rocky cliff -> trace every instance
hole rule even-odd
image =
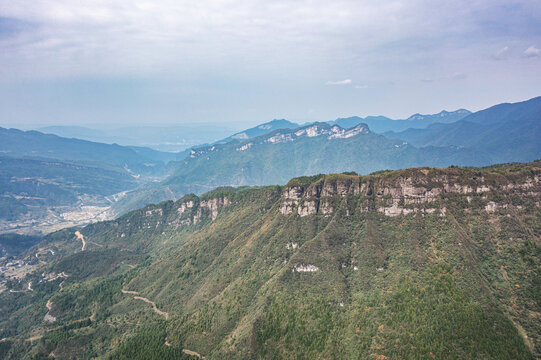
[[[528,174],[506,175],[495,173],[481,175],[477,172],[451,169],[439,169],[419,168],[385,174],[362,176],[344,174],[321,176],[314,182],[303,185],[294,180],[284,187],[280,202],[280,212],[284,215],[295,213],[301,216],[316,214],[331,215],[338,206],[344,206],[347,216],[356,212],[366,212],[373,208],[387,216],[406,215],[410,213],[438,213],[444,215],[446,211],[446,204],[451,201],[454,205],[462,200],[466,201],[464,208],[467,212],[481,203],[486,211],[493,212],[502,207],[522,208],[520,204],[516,204],[510,199],[520,197],[533,197],[538,199],[541,189],[541,174],[537,169]],[[535,201],[537,207],[540,201]]]

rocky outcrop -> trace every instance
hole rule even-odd
[[[345,139],[364,134],[369,134],[370,130],[366,124],[362,123],[350,129],[345,129],[336,125],[332,126],[322,123],[308,126],[303,128],[292,130],[284,130],[274,133],[263,141],[266,143],[277,144],[277,143],[290,142],[302,137],[310,137],[326,136],[328,140],[339,139]]]
[[[161,208],[157,208],[155,209],[147,210],[145,213],[146,216],[149,217],[154,215],[163,216],[163,209]]]
[[[194,224],[198,222],[205,213],[210,213],[212,222],[216,219],[219,209],[223,207],[227,206],[231,204],[230,200],[226,197],[216,197],[218,198],[213,198],[206,200],[201,201],[198,208],[197,213],[194,217]]]
[[[236,147],[236,151],[244,151],[249,149],[253,144],[254,143],[248,143],[246,144],[245,144],[237,148]]]
[[[334,210],[332,198],[337,196],[344,197],[351,195],[357,195],[366,189],[366,184],[361,184],[359,176],[337,175],[337,177],[329,176],[306,187],[296,185],[294,186],[286,186],[283,191],[280,206],[280,210],[282,214],[287,215],[295,212],[301,216],[305,216],[318,213],[327,214],[332,214]]]
[[[297,206],[299,201],[302,197],[304,193],[304,189],[299,186],[292,186],[290,187],[285,187],[281,199],[280,210],[282,214],[287,215],[293,212]]]
[[[315,272],[320,270],[319,267],[309,264],[307,265],[299,265],[295,266],[292,270],[294,272]]]
[[[231,202],[229,198],[225,196],[219,196],[202,200],[200,200],[196,197],[192,195],[186,200],[182,199],[177,202],[177,204],[174,218],[169,220],[168,224],[177,228],[181,226],[195,225],[207,217],[212,221],[214,221],[218,215],[219,211],[224,207],[231,205]]]
[[[178,214],[182,214],[186,212],[188,209],[192,209],[194,206],[194,201],[190,201],[192,200],[185,202],[181,203],[178,209],[177,210]]]
[[[297,209],[298,214],[302,217],[303,216],[311,215],[312,214],[316,214],[318,209],[317,206],[317,200],[307,200],[302,202],[302,203]]]

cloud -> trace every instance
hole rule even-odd
[[[357,89],[364,89],[368,88],[368,85],[355,85],[354,87]]]
[[[540,55],[541,55],[541,49],[539,49],[532,45],[533,46],[529,46],[524,52],[524,55],[527,57],[536,57]]]
[[[368,112],[381,112],[381,108],[397,114],[421,111],[421,106],[435,102],[463,107],[479,102],[489,106],[489,96],[503,101],[502,84],[513,91],[514,100],[539,90],[531,80],[539,70],[536,61],[519,61],[528,46],[535,44],[530,56],[535,55],[541,32],[541,2],[529,0],[452,0],[436,2],[432,0],[387,1],[375,0],[196,0],[133,0],[0,0],[0,117],[17,119],[23,112],[28,119],[82,118],[89,100],[108,94],[90,118],[124,119],[149,117],[150,110],[159,111],[168,119],[202,119],[199,110],[211,108],[225,119],[259,119],[263,122],[278,112],[303,119],[308,108],[317,104],[317,115],[323,118],[361,107]],[[131,82],[137,82],[137,91],[121,110],[115,103],[128,98],[123,89],[132,89]],[[82,90],[74,93],[62,90],[63,80]],[[464,75],[452,75],[454,71],[463,71],[474,86],[464,87]],[[103,91],[94,90],[87,82],[103,84]],[[510,60],[496,62],[490,56],[494,54]],[[362,90],[364,83],[379,91]],[[47,112],[40,110],[40,104],[48,108]],[[33,101],[41,95],[41,103]]]
[[[352,80],[350,79],[343,79],[345,80],[335,81],[327,81],[326,85],[348,85],[352,83]]]
[[[331,72],[346,66],[365,68],[367,64],[416,59],[429,63],[443,53],[470,56],[484,44],[497,42],[506,37],[532,44],[540,29],[541,5],[529,0],[493,0],[489,2],[460,0],[437,3],[430,0],[393,1],[382,3],[378,0],[295,0],[264,1],[217,0],[180,1],[176,0],[144,1],[106,0],[81,2],[77,0],[0,0],[0,75],[18,77],[22,75],[54,77],[65,74],[78,76],[97,75],[117,75],[119,71],[143,76],[160,72],[169,75],[173,72],[196,76],[214,71],[220,76],[244,63],[243,73],[269,73],[283,69],[284,57],[293,72],[309,69]],[[382,75],[390,74],[388,69],[380,65]]]
[[[509,50],[509,48],[510,47],[506,46],[502,48],[495,53],[493,54],[492,58],[496,60],[500,60],[505,59],[507,54]]]

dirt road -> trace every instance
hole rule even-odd
[[[152,305],[153,306],[153,310],[158,314],[164,316],[166,320],[167,320],[169,316],[166,312],[159,310],[154,302],[146,298],[139,296],[134,296],[134,299],[139,300],[141,300]]]
[[[182,352],[186,354],[191,356],[195,356],[201,359],[205,359],[198,353],[187,349],[183,349]]]
[[[121,288],[121,292],[124,294],[129,294],[138,295],[139,293],[135,291],[130,291],[122,289]]]
[[[162,311],[158,309],[155,303],[147,298],[139,296],[132,297],[136,300],[140,300],[152,305],[154,312],[162,316],[167,320],[169,318],[169,314],[166,312]],[[134,291],[130,291],[122,289],[121,290],[122,294],[127,294],[138,295],[138,292]]]

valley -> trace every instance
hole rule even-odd
[[[167,167],[160,159],[164,155],[150,149],[142,156],[132,149],[118,146],[62,138],[37,132],[23,132],[18,130],[0,128],[0,146],[3,150],[0,159],[0,232],[15,232],[21,234],[45,234],[63,228],[112,218],[117,215],[112,206],[126,196],[127,191],[136,189],[140,185],[165,177]],[[171,160],[175,156],[166,154]]]
[[[112,206],[101,206],[84,205],[80,206],[69,206],[49,208],[46,214],[41,217],[22,217],[18,220],[12,221],[0,221],[0,232],[15,232],[19,234],[45,234],[59,230],[68,227],[83,225],[94,222],[112,219],[115,215],[112,210]]]

